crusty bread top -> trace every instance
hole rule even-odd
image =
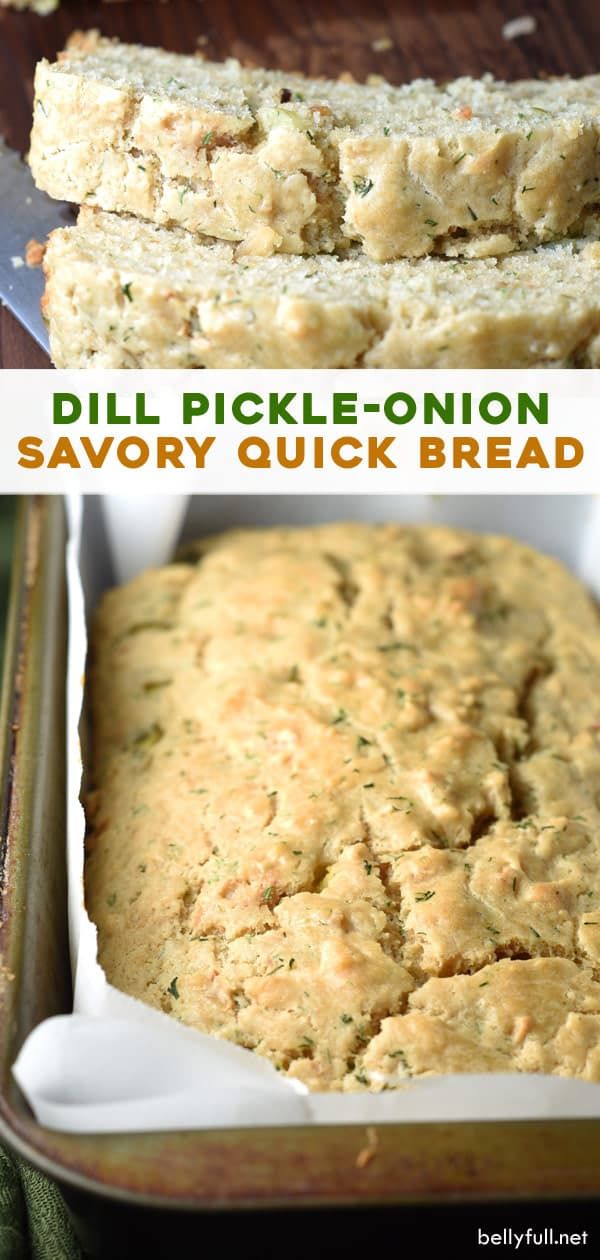
[[[412,1076],[447,1071],[507,1070],[556,1072],[600,1080],[600,745],[598,733],[600,638],[598,613],[582,586],[556,562],[512,540],[442,528],[337,524],[309,529],[239,530],[204,541],[182,562],[144,574],[105,596],[96,618],[91,679],[95,752],[86,881],[87,904],[99,931],[100,960],[114,985],[189,1024],[256,1049],[314,1089],[392,1088]]]
[[[576,79],[566,78],[504,82],[485,74],[480,80],[464,76],[439,86],[431,79],[418,79],[398,87],[376,76],[376,82],[359,83],[310,77],[285,71],[243,67],[235,58],[218,64],[197,56],[170,53],[160,49],[105,39],[95,31],[75,34],[57,61],[61,73],[78,75],[140,95],[149,94],[189,105],[208,116],[217,135],[241,134],[262,122],[266,131],[278,124],[302,131],[313,127],[326,132],[347,129],[359,134],[464,136],[490,129],[515,130],[520,134],[549,125],[549,118],[557,116],[594,124],[598,122],[600,74]],[[290,98],[282,102],[282,91]]]

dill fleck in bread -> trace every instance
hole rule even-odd
[[[131,219],[83,208],[77,226],[53,232],[44,258],[47,280],[44,302],[53,359],[58,367],[308,367],[465,367],[596,366],[600,363],[600,244],[569,242],[514,254],[500,260],[402,260],[382,265],[355,253],[349,258],[276,256],[235,260],[231,245],[200,243],[183,230],[161,228]]]
[[[558,563],[512,540],[436,527],[351,525],[227,533],[199,544],[186,562],[147,573],[104,596],[94,624],[91,681],[94,750],[86,874],[86,902],[99,933],[99,959],[113,985],[189,1024],[257,1051],[315,1090],[381,1089],[434,1073],[488,1070],[547,1072],[600,1081],[600,622],[591,598]]]
[[[436,252],[497,255],[523,245],[587,231],[600,203],[600,75],[577,80],[501,82],[463,78],[440,88],[425,79],[400,87],[315,80],[279,71],[249,70],[232,61],[220,64],[111,41],[93,32],[75,37],[55,65],[43,60],[37,67],[30,163],[37,185],[55,197],[133,214],[160,223],[243,243],[245,253],[327,253],[359,241],[370,258],[381,260]]]

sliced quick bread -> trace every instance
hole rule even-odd
[[[276,256],[235,260],[233,247],[222,242],[201,243],[182,229],[169,229],[83,207],[77,226],[52,232],[44,259],[47,280],[44,301],[53,358],[58,367],[310,367],[506,367],[600,365],[600,243],[569,242],[539,247],[500,259],[462,261],[437,258],[376,263],[355,252],[348,258]]]
[[[577,80],[502,82],[461,78],[440,88],[425,79],[400,87],[317,80],[278,71],[244,68],[236,60],[220,64],[108,40],[93,32],[74,37],[55,65],[43,60],[37,67],[30,161],[37,184],[51,195],[238,242],[253,254],[332,252],[359,241],[368,256],[380,260],[431,253],[497,255],[528,244],[587,231],[600,203],[600,75]]]

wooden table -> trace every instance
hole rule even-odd
[[[14,148],[26,150],[30,123],[33,69],[40,56],[54,57],[73,29],[99,28],[104,34],[187,52],[200,48],[208,57],[218,59],[230,55],[275,67],[333,76],[348,69],[358,80],[375,71],[398,83],[421,75],[442,79],[461,74],[479,75],[488,71],[499,77],[515,78],[534,74],[583,74],[600,70],[600,0],[162,0],[131,0],[125,3],[107,4],[86,0],[63,0],[60,9],[49,17],[0,9],[0,131]],[[49,361],[4,309],[0,313],[0,367],[45,367]],[[503,23],[525,14],[536,18],[536,32],[511,40],[503,38]]]

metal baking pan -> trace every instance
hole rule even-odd
[[[2,814],[0,858],[0,1138],[61,1184],[78,1213],[104,1220],[111,1199],[112,1211],[144,1207],[168,1210],[172,1240],[176,1214],[242,1211],[250,1209],[336,1208],[436,1204],[589,1199],[600,1195],[600,1120],[385,1125],[378,1128],[373,1158],[356,1159],[368,1143],[364,1127],[306,1127],[89,1136],[55,1133],[38,1125],[11,1077],[11,1065],[25,1037],[40,1020],[70,1009],[71,993],[66,919],[65,836],[65,669],[67,630],[64,565],[66,532],[63,502],[57,497],[35,497],[20,501],[7,632],[0,729],[0,803]]]

